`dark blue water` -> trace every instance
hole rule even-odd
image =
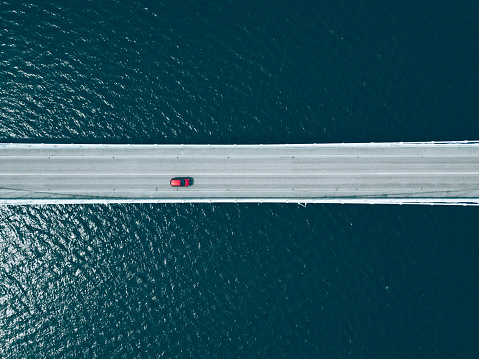
[[[0,358],[236,358],[372,358],[478,358],[479,327],[479,270],[478,211],[477,207],[312,205],[152,205],[18,206],[0,207]],[[0,142],[125,143],[290,143],[452,140],[479,140],[479,5],[478,1],[405,1],[399,2],[277,1],[49,1],[31,2],[0,1]]]

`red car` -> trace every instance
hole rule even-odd
[[[193,183],[192,179],[188,177],[175,177],[170,180],[170,185],[173,187],[187,187],[192,185]]]

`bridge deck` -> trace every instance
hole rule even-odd
[[[297,202],[392,203],[479,203],[479,142],[458,142],[454,143],[393,143],[359,144],[265,145],[62,145],[32,144],[0,144],[0,203],[9,204],[32,203],[149,202]],[[168,181],[175,176],[194,177],[194,186],[187,188],[171,188]]]

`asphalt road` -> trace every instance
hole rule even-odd
[[[0,144],[0,203],[71,203],[115,201],[120,202],[232,202],[352,202],[356,203],[423,202],[479,202],[479,142],[466,143],[436,143],[329,144],[307,145],[55,145],[31,144]],[[194,185],[188,188],[172,188],[169,184],[170,178],[178,176],[186,176],[194,178]]]

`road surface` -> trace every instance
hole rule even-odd
[[[465,142],[421,143],[312,144],[296,145],[93,145],[43,144],[0,144],[0,204],[134,202],[277,202],[312,203],[430,203],[479,204],[479,141]],[[171,188],[168,181],[175,176],[186,176],[194,178],[194,185],[188,188]]]

